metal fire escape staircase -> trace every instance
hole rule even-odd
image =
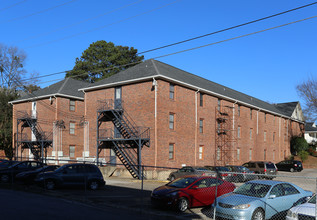
[[[151,129],[137,126],[132,119],[123,108],[122,101],[104,100],[106,101],[99,101],[100,105],[97,112],[97,162],[99,158],[99,154],[102,149],[112,149],[115,153],[117,157],[133,177],[140,179],[144,177],[144,174],[142,173],[141,156],[141,151],[144,145],[145,146],[149,147],[150,141],[150,130]],[[109,123],[103,123],[106,122],[110,122],[114,125],[110,129]],[[100,129],[101,125],[105,125],[106,129]]]
[[[19,111],[17,115],[18,115],[17,124],[17,129],[19,128],[19,124],[22,123],[20,129],[21,127],[21,132],[17,131],[17,146],[21,146],[21,150],[26,149],[30,149],[30,150],[34,156],[34,159],[37,160],[44,156],[44,150],[46,151],[47,148],[51,146],[53,141],[52,138],[52,132],[44,132],[38,123],[38,122],[37,118],[32,116],[32,114],[28,114],[28,113],[24,111],[23,112]],[[25,128],[30,128],[31,132],[28,133],[23,132]],[[32,132],[35,138],[36,139],[32,139]],[[31,137],[29,134],[31,133]]]

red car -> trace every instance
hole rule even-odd
[[[152,191],[151,197],[151,201],[154,206],[161,206],[174,207],[183,212],[192,207],[198,207],[211,205],[214,202],[215,198],[227,193],[232,192],[236,187],[234,184],[217,178],[208,176],[189,176],[187,177],[179,178],[163,186],[157,188]],[[217,196],[215,195],[217,190]]]

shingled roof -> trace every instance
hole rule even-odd
[[[317,133],[317,128],[313,122],[308,122],[306,123],[305,124],[305,132],[316,133]]]
[[[211,94],[223,99],[230,100],[239,104],[249,106],[249,107],[272,113],[289,117],[290,109],[278,108],[277,105],[270,104],[261,100],[216,83],[169,65],[156,60],[151,59],[145,61],[126,70],[120,72],[110,77],[79,90],[88,91],[122,85],[130,83],[152,80],[153,78],[157,79],[161,78],[171,82],[197,90],[207,94]]]
[[[45,98],[47,98],[51,96],[59,96],[64,97],[81,100],[84,100],[84,93],[78,89],[89,86],[90,83],[85,82],[77,80],[71,78],[67,78],[63,80],[51,85],[39,90],[35,91],[30,94],[27,94],[24,96],[17,99],[9,103],[16,103],[35,100]]]

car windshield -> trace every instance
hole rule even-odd
[[[196,167],[195,169],[199,171],[209,171],[209,169],[204,167]]]
[[[196,182],[196,178],[179,178],[181,179],[176,179],[176,180],[165,185],[172,187],[179,188],[185,188],[192,184],[195,180]]]
[[[270,190],[271,186],[269,185],[262,184],[256,183],[245,183],[234,191],[235,194],[247,195],[248,196],[257,197],[261,198],[265,197],[269,190]]]
[[[218,171],[220,171],[229,172],[230,170],[226,167],[218,167]]]
[[[309,199],[308,203],[316,204],[316,195],[315,195],[310,199]]]
[[[275,169],[275,167],[273,163],[267,163],[266,166],[267,169]]]

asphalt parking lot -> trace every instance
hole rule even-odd
[[[181,219],[211,219],[212,215],[212,212],[209,207],[199,208],[195,208],[188,210],[184,213],[179,213],[173,210],[160,209],[151,206],[150,197],[151,191],[157,187],[165,184],[169,181],[144,180],[144,181],[127,178],[110,177],[106,178],[106,186],[102,189],[95,191],[85,190],[80,188],[74,189],[61,189],[50,191],[34,186],[5,186],[10,187],[15,190],[24,190],[36,193],[46,194],[44,195],[52,196],[83,203],[90,205],[94,207],[103,208],[115,207],[134,211],[148,216],[152,219],[158,218]],[[279,180],[293,183],[301,187],[306,190],[316,192],[317,182],[316,184],[317,174],[316,169],[306,169],[299,173],[281,172],[280,171],[278,177],[274,180]],[[235,185],[239,186],[243,183],[238,183]]]

